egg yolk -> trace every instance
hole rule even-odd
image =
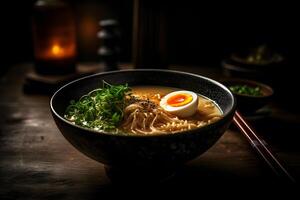
[[[173,107],[178,107],[183,106],[191,102],[193,99],[192,95],[188,94],[177,94],[173,96],[172,96],[167,100],[167,104]]]

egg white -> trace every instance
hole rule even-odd
[[[198,95],[195,93],[190,91],[182,90],[183,91],[178,91],[172,92],[163,97],[160,102],[160,105],[165,111],[175,115],[179,117],[188,117],[194,115],[198,108]],[[176,107],[169,105],[167,102],[168,99],[173,96],[177,95],[180,94],[188,94],[192,96],[192,101],[185,105]]]

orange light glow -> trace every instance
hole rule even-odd
[[[63,50],[59,45],[55,44],[56,45],[53,45],[51,50],[53,55],[58,55],[56,56],[63,54]]]
[[[37,58],[44,60],[58,60],[74,58],[75,56],[75,44],[70,43],[66,43],[62,44],[55,42],[49,42],[48,46],[42,46],[44,47],[40,48],[40,51],[36,51],[36,58]]]
[[[192,101],[193,99],[192,95],[188,94],[177,94],[173,96],[172,96],[167,100],[167,104],[174,107],[177,107],[186,105]]]

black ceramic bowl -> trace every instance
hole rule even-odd
[[[262,95],[260,96],[254,96],[242,94],[234,93],[236,97],[237,101],[237,106],[239,110],[245,112],[244,114],[250,114],[263,107],[267,104],[268,104],[273,95],[273,89],[269,86],[260,82],[244,79],[228,79],[226,80],[221,81],[221,82],[228,87],[238,85],[244,85],[252,87],[259,87],[261,91]]]
[[[283,68],[287,66],[286,60],[280,55],[275,53],[272,58],[264,60],[263,62],[247,62],[247,57],[249,56],[249,52],[247,50],[246,52],[234,53],[229,57],[223,60],[221,64],[222,66],[224,75],[228,77],[235,78],[241,78],[260,81],[266,82],[272,84],[278,83],[282,84],[281,76]]]
[[[69,142],[81,152],[89,157],[98,161],[108,166],[130,168],[130,167],[147,168],[165,168],[177,166],[195,158],[203,153],[211,147],[222,135],[228,127],[232,120],[235,108],[235,100],[233,94],[223,85],[211,79],[201,76],[177,71],[144,69],[146,70],[131,70],[108,72],[85,77],[72,82],[59,89],[51,98],[50,105],[53,117],[60,131]],[[188,131],[173,134],[148,136],[120,135],[104,132],[101,133],[72,124],[63,117],[66,108],[72,99],[78,99],[83,95],[96,88],[102,86],[102,79],[112,84],[122,84],[127,83],[131,86],[140,85],[156,85],[180,88],[186,90],[190,90],[208,97],[216,102],[220,107],[224,113],[224,117],[215,123],[204,127]]]

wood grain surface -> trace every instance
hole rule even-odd
[[[40,199],[96,199],[102,194],[114,193],[115,184],[108,179],[103,165],[83,155],[66,141],[55,125],[49,110],[49,96],[39,95],[28,95],[23,93],[22,86],[26,72],[31,68],[32,64],[21,64],[11,68],[5,76],[1,77],[0,90],[0,125],[1,129],[0,136],[0,199],[29,199],[33,198]],[[243,181],[254,181],[269,182],[276,179],[271,172],[252,150],[245,138],[235,129],[231,127],[223,136],[210,150],[195,160],[190,162],[176,175],[164,184],[174,187],[181,187],[192,183],[197,185],[201,185],[208,180],[219,183],[231,182],[236,183]],[[299,118],[285,111],[274,109],[274,113],[281,117],[274,119],[267,118],[263,122],[256,122],[259,131],[264,132],[263,136],[274,148],[279,157],[295,176],[299,177],[300,165],[298,138],[299,130],[298,123]],[[218,76],[218,72],[211,72],[215,70],[200,68],[180,68],[180,69],[210,76]],[[289,117],[285,124],[280,124],[283,120],[282,115]],[[258,126],[267,122],[269,126]],[[172,69],[179,69],[177,66]]]

